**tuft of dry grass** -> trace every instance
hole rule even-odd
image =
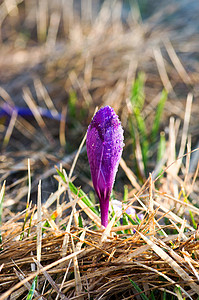
[[[126,225],[114,227],[115,221],[114,217],[104,233],[93,225],[99,225],[96,219],[89,220],[89,213],[83,221],[86,225],[82,228],[71,224],[71,220],[75,218],[73,206],[77,207],[82,199],[71,193],[71,201],[54,210],[48,208],[47,210],[44,204],[41,208],[30,207],[2,224],[1,231],[3,241],[0,256],[1,272],[0,277],[1,293],[0,300],[6,299],[10,295],[16,299],[28,293],[33,279],[38,275],[38,285],[35,291],[37,297],[50,298],[55,299],[58,295],[64,299],[92,298],[97,299],[107,299],[111,296],[123,295],[126,299],[133,297],[137,299],[138,293],[129,280],[132,279],[148,297],[151,291],[165,290],[169,294],[176,295],[174,287],[180,287],[182,296],[192,299],[199,293],[198,280],[198,270],[199,266],[198,255],[199,244],[198,239],[198,232],[184,219],[179,217],[173,212],[160,204],[163,199],[171,202],[171,197],[156,190],[150,180],[144,190],[128,200],[129,204],[138,199],[142,205],[145,216],[140,225]],[[172,197],[172,201],[178,205],[185,211],[189,209],[195,214],[199,215],[199,210],[192,205],[179,200]],[[147,207],[147,203],[152,196],[154,200],[153,207]],[[26,220],[22,241],[20,238],[23,226],[23,220],[26,216]],[[68,186],[62,182],[63,186],[62,193],[68,192]],[[169,224],[165,225],[161,221],[164,216],[168,219]],[[82,214],[80,210],[75,210],[75,214]],[[41,190],[39,186],[38,191],[38,202]],[[36,272],[32,270],[32,265],[35,265]],[[134,234],[130,233],[130,229],[134,229]],[[86,214],[88,207],[83,209]],[[40,235],[42,229],[42,240]]]
[[[199,223],[198,194],[198,172],[199,168],[198,131],[198,99],[199,66],[197,60],[198,42],[194,16],[198,17],[198,5],[190,12],[193,23],[184,21],[190,17],[188,9],[182,19],[182,12],[187,8],[185,0],[182,5],[172,1],[161,2],[162,8],[143,21],[137,5],[130,9],[124,21],[121,1],[105,1],[97,13],[92,1],[81,1],[80,7],[76,9],[73,1],[24,0],[5,1],[0,4],[0,108],[6,103],[12,106],[29,107],[34,117],[19,116],[15,112],[6,120],[0,116],[0,129],[1,151],[0,157],[1,191],[0,195],[1,227],[0,274],[0,299],[21,299],[27,296],[35,282],[34,299],[137,299],[163,296],[192,299],[199,295],[198,278],[198,251],[199,247],[197,223]],[[87,127],[96,107],[109,104],[120,115],[125,131],[125,149],[115,187],[115,196],[122,201],[124,185],[127,191],[125,208],[131,207],[144,216],[140,223],[135,225],[129,221],[121,225],[120,220],[123,215],[111,217],[108,227],[104,232],[100,230],[100,218],[85,203],[82,198],[73,193],[68,186],[72,181],[92,198],[90,175],[85,154],[84,138]],[[145,73],[144,89],[146,97],[142,112],[148,136],[163,87],[169,93],[160,125],[161,136],[165,138],[165,151],[160,161],[155,160],[159,137],[149,153],[151,158],[147,169],[148,179],[144,180],[145,176],[141,150],[141,137],[136,137],[136,152],[132,155],[132,142],[128,121],[132,114],[132,105],[130,101],[131,88],[140,70]],[[51,110],[54,120],[42,117],[39,107]],[[56,176],[56,167],[63,174],[63,178]],[[140,169],[140,175],[136,170],[136,162]],[[60,120],[55,119],[61,115]]]

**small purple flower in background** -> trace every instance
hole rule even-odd
[[[88,128],[86,145],[87,147],[87,153],[90,166],[91,174],[94,187],[99,199],[101,212],[101,223],[105,228],[108,224],[108,218],[109,200],[115,179],[116,174],[121,157],[123,148],[123,130],[120,122],[118,117],[110,106],[105,106],[98,111],[93,118]]]
[[[127,214],[131,217],[133,218],[131,219],[135,219],[136,212],[135,209],[130,206],[125,210],[125,207],[126,209],[127,205],[122,205],[122,202],[118,200],[114,199],[115,200],[111,200],[111,202],[113,209],[114,213],[119,216],[122,214],[122,207],[123,209],[126,213]]]
[[[133,207],[129,206],[128,208],[126,204],[122,204],[122,202],[115,199],[113,200],[111,200],[112,208],[112,209],[117,216],[121,216],[120,222],[122,225],[123,221],[121,214],[122,216],[123,211],[125,211],[125,213],[131,217],[134,221],[138,221],[137,219],[138,218],[141,222],[143,220],[144,216],[142,213],[136,214],[136,211]],[[137,215],[137,218],[136,217]]]

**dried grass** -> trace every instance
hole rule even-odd
[[[43,295],[45,299],[48,295],[54,299],[58,295],[66,298],[75,299],[81,297],[108,298],[114,295],[119,295],[136,297],[137,292],[130,283],[129,278],[139,285],[143,292],[165,288],[169,292],[174,292],[174,286],[180,286],[183,297],[194,299],[194,295],[199,293],[197,282],[199,264],[198,255],[199,243],[197,239],[198,233],[188,225],[187,221],[180,218],[170,211],[164,214],[164,208],[159,205],[162,197],[166,198],[168,196],[157,194],[153,189],[153,198],[160,199],[153,204],[158,206],[153,215],[147,209],[145,218],[139,226],[112,227],[114,223],[114,217],[104,233],[100,230],[92,229],[91,221],[85,220],[87,225],[83,228],[79,228],[73,225],[68,226],[64,231],[63,224],[70,224],[68,217],[63,217],[57,225],[53,226],[51,217],[52,211],[42,208],[42,225],[43,231],[41,243],[37,244],[40,239],[36,238],[40,231],[38,218],[33,218],[31,226],[28,225],[32,214],[32,208],[28,212],[28,221],[24,231],[24,238],[20,241],[23,225],[22,221],[27,212],[20,215],[18,222],[15,217],[2,225],[3,249],[0,254],[0,262],[2,266],[0,277],[1,291],[6,293],[1,295],[0,299],[5,299],[24,285],[27,293],[33,278],[39,274],[39,285],[36,290],[39,296],[45,280],[49,281]],[[170,230],[178,228],[179,234],[161,236],[160,231]],[[137,231],[133,234],[125,234],[113,233],[117,230],[129,230],[133,228]],[[162,214],[170,220],[170,226],[161,225]],[[65,209],[62,205],[62,215],[67,215],[68,210],[73,214],[69,208]],[[32,271],[31,266],[35,262],[38,266],[38,271]],[[73,194],[71,206],[79,202]],[[18,273],[24,276],[21,281],[15,272],[16,267]],[[155,223],[151,232],[151,223],[154,217]],[[145,192],[144,199],[152,197]],[[47,220],[50,227],[43,227]],[[185,210],[186,204],[182,202],[182,206]],[[64,241],[67,237],[67,248]],[[62,283],[62,291],[58,290]],[[68,274],[64,279],[66,270]],[[142,200],[142,194],[138,197]],[[194,210],[194,206],[189,205]],[[53,211],[55,215],[57,211]]]
[[[121,22],[121,2],[117,1],[113,6],[106,0],[97,16],[92,17],[91,1],[82,1],[81,19],[73,9],[73,1],[57,2],[42,0],[37,1],[24,0],[20,1],[3,1],[0,7],[1,45],[0,65],[1,85],[0,89],[1,105],[5,102],[14,105],[29,106],[35,118],[31,120],[13,114],[8,124],[0,124],[2,151],[0,158],[0,169],[2,188],[1,199],[4,193],[3,180],[7,180],[1,226],[2,241],[0,255],[0,299],[21,299],[27,296],[34,278],[38,274],[38,281],[34,295],[35,299],[140,299],[141,294],[129,280],[137,284],[148,298],[152,290],[155,295],[166,292],[179,298],[195,299],[199,292],[198,282],[199,254],[198,230],[194,226],[199,222],[199,210],[196,206],[199,193],[198,184],[198,104],[198,67],[197,59],[193,61],[198,45],[197,35],[189,35],[190,29],[187,24],[186,39],[175,28],[184,17],[173,18],[180,8],[171,1],[165,10],[160,10],[143,23],[136,7],[130,12],[125,24]],[[123,173],[116,181],[121,190],[117,195],[121,200],[124,181],[128,186],[127,207],[132,206],[145,217],[138,226],[130,224],[115,227],[119,218],[113,218],[104,232],[100,230],[100,220],[84,202],[69,190],[67,182],[76,178],[84,191],[90,190],[90,182],[85,175],[89,165],[84,160],[85,148],[83,139],[79,148],[80,140],[85,134],[87,126],[97,106],[110,104],[120,116],[126,132],[126,148],[120,164]],[[147,98],[142,112],[149,130],[163,86],[169,93],[161,125],[166,135],[166,153],[157,166],[155,159],[151,163],[152,173],[143,185],[133,172],[132,155],[129,149],[132,142],[128,135],[128,116],[132,113],[129,98],[132,82],[139,70],[144,70],[146,75],[145,90]],[[38,105],[49,109],[55,114],[62,113],[60,124],[53,120],[46,120],[39,114]],[[144,171],[139,136],[136,141],[136,157],[144,179]],[[70,94],[75,91],[77,97],[75,118],[70,115]],[[55,164],[65,174],[66,184],[57,175],[52,182],[52,175],[56,174]],[[165,15],[174,19],[168,28],[164,21]],[[83,229],[78,226],[78,215],[83,218]],[[38,186],[39,179],[46,183],[45,188]],[[190,12],[197,14],[197,9]],[[27,29],[27,35],[22,29]]]

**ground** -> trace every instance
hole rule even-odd
[[[28,218],[35,213],[34,204],[38,202],[38,184],[41,179],[42,224],[55,212],[56,218],[50,224],[51,229],[59,232],[46,237],[42,242],[44,253],[50,241],[52,259],[48,262],[43,252],[41,262],[45,265],[61,257],[61,246],[65,235],[63,231],[71,213],[71,201],[75,199],[74,188],[70,195],[67,184],[63,180],[64,176],[58,177],[55,165],[60,170],[64,169],[76,188],[81,188],[98,207],[98,201],[93,189],[85,146],[82,147],[73,171],[69,172],[96,108],[106,105],[112,106],[118,115],[124,128],[125,142],[122,161],[115,181],[113,197],[121,201],[125,200],[136,209],[136,213],[144,215],[147,223],[141,223],[141,232],[144,236],[161,226],[169,226],[165,230],[165,240],[167,234],[177,234],[171,239],[178,255],[186,255],[182,246],[175,244],[176,236],[180,235],[178,243],[195,240],[194,249],[197,249],[197,241],[193,235],[198,223],[198,193],[199,123],[199,101],[198,88],[199,84],[198,43],[199,25],[198,21],[199,7],[196,1],[155,1],[122,2],[94,1],[71,1],[23,1],[2,1],[0,8],[1,23],[0,74],[0,132],[1,146],[0,163],[1,187],[5,180],[5,191],[1,221],[5,246],[0,255],[1,263],[5,258],[5,249],[9,249],[13,258],[14,240],[19,238],[24,222],[27,200],[33,203],[28,209]],[[127,227],[116,231],[121,244],[125,234],[133,244],[126,243],[123,250],[113,237],[112,244],[109,248],[110,239],[104,245],[104,256],[89,248],[85,251],[92,251],[97,263],[99,258],[99,273],[112,260],[113,277],[124,276],[126,280],[120,282],[120,293],[128,282],[129,289],[124,289],[124,300],[132,296],[132,288],[130,278],[139,285],[140,279],[131,277],[134,272],[130,268],[131,262],[121,275],[115,271],[115,267],[122,258],[119,253],[128,249],[131,253],[143,243],[164,261],[168,260],[160,251],[163,241],[146,239],[142,235],[132,236],[133,224],[127,219]],[[99,244],[103,234],[96,228],[100,226],[100,219],[86,211],[83,202],[79,202],[77,207],[84,220],[84,226],[97,226],[91,227],[92,233],[86,232],[87,247],[93,241],[95,246]],[[86,290],[82,274],[90,269],[83,265],[92,261],[86,262],[86,256],[83,252],[82,257],[82,273],[75,269],[71,288],[65,287],[65,295],[72,297]],[[74,216],[71,229],[69,252],[74,251],[78,238],[82,231],[80,224]],[[194,273],[193,269],[185,275],[174,263],[166,267],[168,277],[171,269],[174,274],[171,280],[176,281],[175,275],[180,273],[183,281],[189,280]],[[91,283],[91,297],[99,297],[106,291],[102,288],[107,279],[101,283]],[[12,272],[12,280],[16,285],[17,275],[13,273],[13,265],[9,268],[10,261],[6,259],[5,274]],[[190,286],[180,285],[187,291],[191,290],[190,295],[197,293],[197,287],[192,277],[193,282]],[[139,262],[147,259],[140,249]],[[112,255],[115,250],[116,256],[107,260],[105,255]],[[19,241],[24,246],[28,237],[26,236]],[[141,290],[149,289],[145,283],[141,283]],[[18,251],[14,259],[18,260],[22,252]],[[36,231],[34,218],[32,235],[34,235]],[[27,249],[29,265],[31,247]],[[14,232],[10,232],[9,224],[13,224]],[[114,295],[118,293],[118,288],[114,286]],[[144,272],[143,266],[139,265],[140,272]],[[177,293],[174,287],[167,290]],[[2,291],[10,290],[9,284]],[[79,287],[73,290],[74,282]],[[192,252],[187,244],[186,251]],[[25,264],[24,271],[30,271]],[[93,295],[96,285],[99,289]],[[76,238],[74,247],[72,236]],[[130,270],[127,277],[126,269]],[[156,262],[154,269],[158,270]],[[57,242],[58,248],[54,248]]]

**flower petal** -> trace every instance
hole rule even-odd
[[[118,118],[113,109],[109,106],[105,106],[98,111],[93,118],[89,126],[87,134],[87,150],[88,158],[90,166],[93,183],[95,189],[100,201],[101,211],[101,215],[103,219],[102,212],[105,206],[107,210],[107,203],[110,197],[119,163],[122,154],[123,146],[123,130],[120,122]],[[108,211],[107,213],[107,219],[108,217]],[[108,223],[108,220],[105,222]],[[105,226],[107,225],[101,224]]]

